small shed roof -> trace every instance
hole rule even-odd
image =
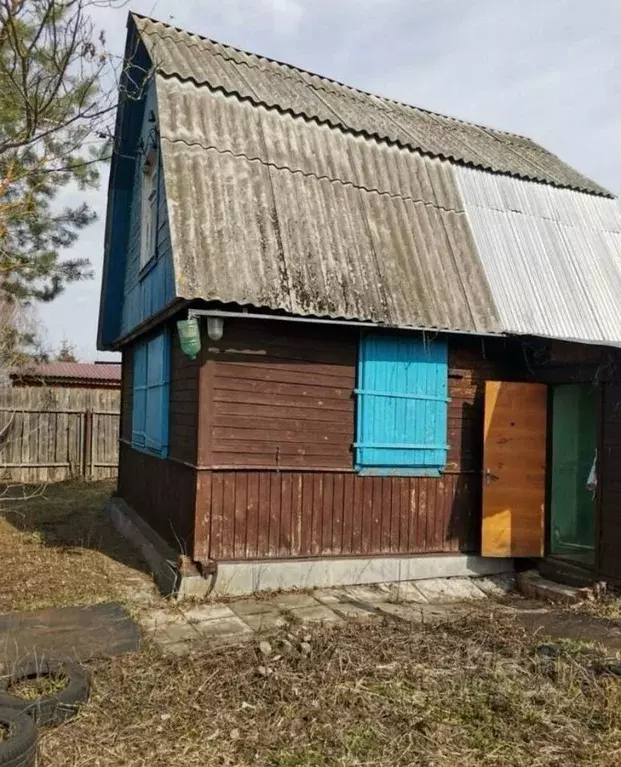
[[[26,382],[64,383],[73,385],[84,383],[92,386],[99,385],[108,387],[113,386],[120,386],[121,376],[121,365],[112,363],[54,362],[29,365],[13,370],[10,375],[13,380],[17,379]]]

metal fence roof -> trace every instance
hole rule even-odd
[[[464,168],[455,168],[456,178],[480,256],[500,317],[504,332],[621,345],[621,207],[617,201]]]
[[[12,370],[10,374],[12,378],[49,380],[86,381],[94,383],[104,383],[110,385],[116,383],[120,384],[121,376],[121,365],[116,363],[100,363],[66,362],[55,361],[47,363],[33,363]]]
[[[458,120],[364,92],[303,70],[233,48],[132,13],[132,18],[158,72],[236,95],[249,101],[343,129],[386,140],[436,156],[503,173],[610,196],[609,192],[528,138]]]

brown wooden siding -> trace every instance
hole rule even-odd
[[[480,343],[451,345],[448,424],[450,448],[445,472],[441,477],[364,477],[354,473],[355,387],[358,332],[342,329],[227,322],[223,339],[217,343],[205,340],[211,372],[212,407],[201,413],[201,424],[210,419],[210,430],[204,432],[212,462],[202,471],[197,503],[197,557],[217,560],[386,554],[476,552],[479,545],[484,380],[500,370],[499,363],[482,358]],[[504,344],[490,343],[490,349],[504,349]]]
[[[239,322],[227,324],[225,338],[218,344],[210,343],[210,357],[213,361],[213,410],[211,422],[213,467],[324,469],[351,469],[353,459],[354,401],[356,346],[354,332],[340,329],[319,334],[304,327],[278,328],[278,335],[268,327]]]
[[[377,555],[474,551],[478,548],[479,508],[479,476],[473,475],[447,474],[438,479],[423,477],[365,477],[352,473],[240,471],[212,472],[209,483],[209,494],[201,501],[212,509],[209,528],[203,531],[210,536],[209,556],[217,560],[330,556]]]
[[[121,442],[120,447],[118,486],[118,494],[157,532],[174,548],[181,552],[192,554],[194,543],[194,528],[196,497],[196,470],[177,461],[165,460],[134,449],[125,442]]]
[[[204,336],[200,362],[193,363],[180,353],[175,336],[172,356],[169,460],[163,461],[122,446],[121,495],[174,546],[180,538],[195,559],[236,560],[245,559],[478,552],[480,548],[481,490],[484,385],[489,379],[558,382],[610,379],[607,352],[564,344],[549,344],[542,358],[539,347],[512,341],[454,337],[449,342],[448,464],[441,477],[366,477],[354,473],[352,445],[355,438],[355,387],[358,334],[353,329],[226,320],[224,338],[217,343]],[[614,467],[621,459],[621,417],[615,410],[606,433],[601,472],[614,476]],[[123,377],[125,437],[131,439],[131,354],[126,354]],[[621,491],[613,483],[601,488],[603,512],[615,526]],[[621,396],[621,390],[607,389],[609,411]],[[615,567],[613,549],[604,545],[601,556]],[[613,533],[615,542],[621,538],[621,528]]]
[[[170,389],[169,422],[169,454],[171,458],[175,458],[193,465],[196,464],[197,452],[198,417],[200,360],[190,360],[181,350],[178,335],[173,328],[171,335],[171,366]]]

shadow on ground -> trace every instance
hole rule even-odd
[[[0,611],[37,608],[61,604],[87,604],[118,597],[122,585],[151,574],[148,566],[137,553],[115,530],[103,512],[105,502],[115,488],[110,480],[99,482],[70,481],[47,486],[26,500],[4,500],[0,508]]]

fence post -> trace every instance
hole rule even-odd
[[[90,479],[92,475],[92,444],[93,422],[93,413],[91,409],[87,409],[84,414],[84,431],[83,450],[82,473],[82,477]]]

